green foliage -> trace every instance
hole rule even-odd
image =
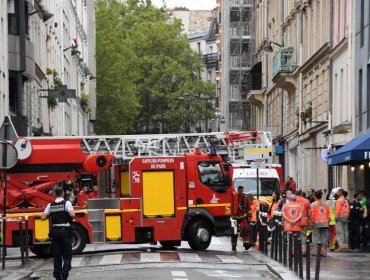
[[[86,113],[90,112],[89,111],[89,96],[85,93],[81,93],[80,102],[82,110]]]
[[[97,116],[96,129],[98,133],[109,134],[116,134],[132,132],[159,132],[155,129],[159,123],[164,123],[164,132],[179,132],[205,118],[205,101],[191,96],[208,96],[214,99],[215,93],[215,86],[201,81],[200,74],[204,66],[198,54],[192,51],[189,47],[187,38],[181,32],[181,25],[178,20],[171,24],[166,23],[166,16],[163,11],[152,6],[150,1],[138,0],[130,0],[125,4],[115,0],[98,0],[97,5]],[[210,109],[208,110],[209,117],[213,117]],[[183,94],[187,93],[186,98],[182,99]]]

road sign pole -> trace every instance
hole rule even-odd
[[[6,248],[5,244],[6,236],[6,205],[7,197],[6,199],[7,185],[7,173],[5,168],[3,170],[3,214],[2,235],[2,270],[6,269],[5,268],[5,262]],[[3,151],[3,157],[2,159],[3,163],[2,165],[4,168],[7,164],[7,145],[5,141],[2,144],[4,148]],[[5,129],[4,130],[4,139],[7,139],[8,135],[8,128],[10,124],[8,122],[4,122]]]

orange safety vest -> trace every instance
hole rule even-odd
[[[301,223],[300,223],[302,216],[303,211],[303,207],[301,203],[295,202],[288,202],[284,204],[282,211],[284,222],[284,231],[288,231],[299,232],[301,231]],[[291,224],[294,223],[294,225]]]
[[[350,209],[348,200],[342,195],[338,198],[338,199],[335,204],[335,216],[338,222],[347,222],[350,213]]]
[[[301,196],[297,196],[296,198],[296,202],[302,204],[303,206],[303,211],[302,215],[301,224],[302,227],[306,227],[308,226],[308,222],[310,217],[310,210],[311,212],[309,200]]]
[[[257,208],[261,207],[260,206],[260,204],[259,200],[255,199],[254,198],[251,206],[252,217],[251,218],[251,222],[255,223],[257,220]]]
[[[311,218],[311,219],[316,228],[328,228],[330,219],[330,208],[328,205],[321,201],[316,201],[311,204],[312,213]]]
[[[271,209],[270,207],[270,212],[268,214],[268,220],[269,220],[274,216],[274,212],[277,211],[280,200],[275,202],[274,201],[270,202],[272,203]]]

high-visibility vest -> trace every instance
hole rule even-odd
[[[255,199],[254,198],[251,206],[252,217],[251,218],[251,222],[253,222],[253,223],[257,221],[257,208],[261,207],[260,206],[260,204],[259,200]]]
[[[333,200],[329,200],[326,202],[330,209],[330,220],[329,225],[334,226],[336,224],[335,219],[335,201]]]
[[[280,199],[279,201],[271,202],[273,203],[270,209],[270,212],[268,214],[268,220],[269,220],[274,216],[274,212],[278,211],[278,207]]]
[[[348,200],[342,195],[338,198],[338,199],[335,204],[335,216],[338,222],[347,222],[350,213],[350,209]]]
[[[330,214],[330,209],[328,205],[321,201],[316,201],[311,204],[311,208],[312,212],[311,219],[316,228],[326,228],[329,226]]]
[[[303,206],[303,210],[301,222],[301,226],[303,227],[307,227],[308,225],[310,210],[310,205],[309,200],[301,196],[297,196],[296,198],[296,202],[299,203],[301,203]]]
[[[282,211],[284,222],[284,231],[289,231],[300,232],[301,230],[301,225],[300,221],[302,217],[303,209],[303,207],[301,203],[293,202],[287,202],[283,207]],[[294,225],[290,224],[294,222]]]

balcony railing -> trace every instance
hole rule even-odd
[[[218,61],[218,53],[210,53],[212,54],[207,54],[202,56],[203,61],[207,66],[216,65]]]
[[[231,5],[253,5],[254,1],[255,0],[231,0]]]
[[[293,73],[296,69],[298,67],[296,63],[296,54],[293,47],[287,47],[282,49],[274,56],[273,61],[273,70],[272,68],[273,75],[273,79],[277,78],[276,77],[282,73]]]

